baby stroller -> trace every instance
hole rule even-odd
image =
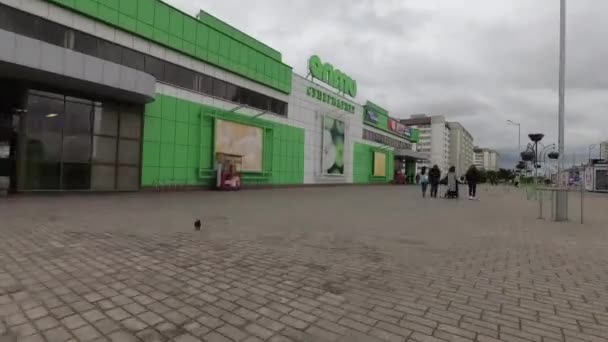
[[[455,184],[455,188],[453,188],[447,187],[448,183],[447,175],[445,178],[441,180],[440,185],[444,185],[448,188],[447,189],[445,193],[444,198],[449,199],[458,199],[459,197],[459,186],[457,181]]]

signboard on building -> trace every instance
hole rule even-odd
[[[319,56],[314,55],[309,58],[309,71],[313,78],[317,79],[325,83],[341,92],[355,98],[357,93],[357,82],[348,75],[339,70],[334,68],[331,64],[322,62]]]
[[[411,129],[403,124],[401,123],[396,120],[389,118],[388,121],[388,128],[399,135],[410,138],[411,134]]]
[[[379,120],[378,115],[377,113],[370,109],[366,109],[365,112],[365,121],[371,122],[372,123],[377,124]]]
[[[320,90],[313,87],[307,87],[307,95],[320,101],[350,113],[355,113],[355,106],[350,103],[330,94]]]

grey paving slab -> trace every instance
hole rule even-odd
[[[20,196],[0,200],[0,341],[455,341],[594,341],[608,341],[608,196],[588,195],[586,224],[569,223],[557,224],[538,219],[538,205],[516,189],[481,187],[481,201],[421,199],[416,187],[378,186],[243,191],[238,193],[197,192],[96,195]],[[203,229],[197,233],[192,226],[195,219],[202,219]]]

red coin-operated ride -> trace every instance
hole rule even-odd
[[[226,191],[236,191],[241,189],[241,175],[242,157],[238,155],[234,155],[222,153],[216,153],[216,176],[217,174],[216,186],[217,190]]]

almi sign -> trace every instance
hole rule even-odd
[[[357,82],[348,75],[338,69],[334,69],[333,65],[327,63],[323,63],[319,56],[314,55],[309,58],[309,70],[311,75],[315,78],[327,84],[341,92],[347,94],[352,97],[356,97],[357,89]]]

